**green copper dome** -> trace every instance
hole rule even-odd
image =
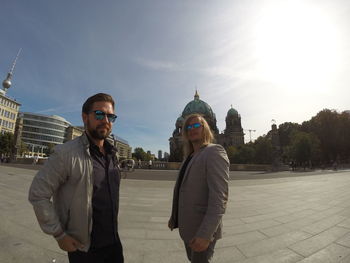
[[[237,116],[238,115],[238,111],[233,108],[231,104],[231,107],[227,113],[227,116]]]
[[[177,122],[183,122],[184,120],[185,119],[181,116],[177,118]]]
[[[177,120],[176,123],[176,127],[182,127],[183,125],[184,119],[181,115]]]
[[[182,113],[182,115],[184,118],[189,115],[192,114],[197,113],[201,114],[210,119],[215,119],[215,116],[210,106],[205,102],[199,99],[199,94],[198,96],[197,90],[194,97],[194,100],[190,101],[185,107]]]

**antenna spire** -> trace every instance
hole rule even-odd
[[[11,68],[9,74],[10,72],[12,76],[13,74],[13,72],[18,58],[21,52],[22,48],[20,48],[16,56]]]
[[[11,81],[15,67],[16,63],[22,49],[23,48],[20,48],[16,56],[14,61],[8,74],[7,75],[6,79],[4,80],[2,84],[3,86],[3,90],[6,94],[7,89],[9,89],[10,88],[12,84]]]
[[[195,100],[199,100],[199,96],[198,91],[196,86],[196,88],[194,98]]]

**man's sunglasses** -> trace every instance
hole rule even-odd
[[[91,111],[95,113],[95,116],[96,120],[102,120],[107,116],[108,121],[112,123],[116,120],[117,116],[118,115],[112,114],[108,114],[104,112],[99,110],[94,110],[96,111]]]
[[[186,126],[186,130],[190,130],[194,128],[198,128],[202,126],[202,124],[200,123],[193,123],[195,124],[188,125]]]

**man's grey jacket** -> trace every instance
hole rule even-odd
[[[53,235],[64,232],[76,239],[84,245],[83,251],[88,251],[91,241],[90,237],[92,229],[92,206],[93,184],[93,162],[89,150],[89,141],[85,132],[83,135],[71,141],[55,147],[54,151],[34,178],[29,191],[29,200],[32,204],[41,229],[48,234]],[[119,196],[117,202],[119,204]]]
[[[174,191],[173,203],[171,219],[172,223],[179,228],[179,232],[181,237],[185,243],[189,243],[191,239],[195,237],[204,238],[212,241],[222,238],[222,218],[225,212],[228,198],[229,162],[225,149],[220,145],[214,144],[210,144],[203,148],[193,156],[186,169],[181,185],[179,185],[179,180],[177,180]]]

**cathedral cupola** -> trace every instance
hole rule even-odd
[[[228,110],[226,118],[226,126],[225,133],[236,132],[238,132],[242,130],[241,123],[241,118],[237,110],[234,109],[231,104],[231,108]]]

